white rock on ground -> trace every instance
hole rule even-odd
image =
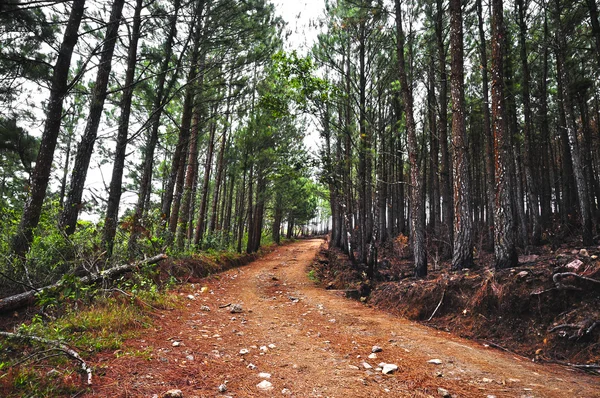
[[[385,364],[382,368],[382,373],[385,374],[389,374],[394,372],[398,370],[398,366],[394,364]]]
[[[273,389],[273,384],[266,380],[264,380],[262,381],[256,385],[257,388],[263,391],[269,391]]]
[[[376,345],[375,344],[372,348],[372,353],[382,352],[382,348]]]
[[[375,359],[377,358],[377,354],[373,353],[372,353],[367,357],[370,359]]]
[[[245,355],[249,353],[249,350],[247,349],[241,349],[239,352],[240,355]]]
[[[438,365],[442,364],[442,361],[439,359],[432,359],[426,362],[428,363]]]
[[[270,373],[262,372],[258,374],[258,377],[266,379],[271,378],[271,374]]]

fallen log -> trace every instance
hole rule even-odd
[[[168,258],[164,253],[142,261],[118,266],[102,271],[98,274],[94,274],[79,278],[79,283],[87,285],[102,281],[111,280],[118,276],[141,266],[154,264]],[[37,294],[61,287],[66,282],[60,281],[57,283],[34,290],[30,290],[26,292],[0,299],[0,313],[20,308],[31,304],[34,300]]]

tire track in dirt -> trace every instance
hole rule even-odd
[[[600,397],[598,379],[563,367],[542,365],[392,316],[341,296],[339,292],[326,291],[316,287],[307,277],[307,268],[323,240],[307,240],[279,247],[266,256],[248,265],[207,279],[206,283],[186,286],[180,292],[186,304],[173,311],[164,311],[156,322],[157,327],[140,338],[128,341],[126,351],[133,354],[118,357],[108,354],[98,360],[96,366],[105,369],[91,395],[133,397],[159,395],[169,389],[181,389],[186,397],[232,396],[237,397],[289,396],[298,397],[439,397],[438,387],[460,397]],[[375,368],[381,362],[398,364],[399,370],[390,376],[362,367],[365,361]],[[258,372],[269,372],[273,390],[264,392],[255,387],[262,379]],[[244,312],[231,314],[225,304],[241,303]],[[373,345],[383,347],[376,359],[368,359]],[[441,359],[441,366],[426,362],[433,358]],[[224,383],[228,390],[219,394],[218,386]],[[270,344],[276,347],[263,352],[259,348]],[[240,355],[241,348],[249,350],[248,354]],[[184,298],[195,293],[195,301]],[[146,358],[134,353],[147,352]],[[257,368],[249,369],[250,362]],[[201,287],[208,288],[201,294]]]

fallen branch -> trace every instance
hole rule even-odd
[[[570,272],[565,272],[563,273],[558,273],[554,274],[552,278],[555,285],[557,289],[562,290],[582,290],[582,289],[572,285],[566,285],[562,283],[563,279],[570,277],[577,279],[582,280],[596,284],[600,286],[600,280],[598,280],[580,275],[576,273]]]
[[[87,285],[102,281],[111,280],[120,275],[140,266],[154,264],[168,258],[165,254],[161,254],[140,262],[138,262],[117,266],[106,270],[96,274],[79,278],[79,283]],[[44,292],[61,287],[64,283],[62,280],[56,283],[36,290],[30,290],[26,292],[0,299],[0,313],[23,307],[33,302],[36,294]]]
[[[431,320],[437,312],[441,305],[443,301],[445,294],[445,289],[442,294],[441,298],[438,304],[435,309],[431,315],[428,319],[427,321],[431,321]]]
[[[579,338],[585,335],[589,335],[594,330],[596,326],[600,325],[600,321],[595,321],[588,319],[576,324],[561,324],[548,329],[548,332],[551,333],[558,330],[565,329],[578,329],[575,333],[569,336],[569,339]],[[567,332],[562,332],[561,337],[567,336]]]
[[[92,370],[78,353],[63,343],[55,340],[50,340],[36,336],[28,335],[18,334],[7,332],[0,331],[0,335],[13,340],[26,340],[33,341],[44,344],[49,345],[61,351],[70,357],[78,361],[81,365],[82,370],[87,374],[87,384],[90,385],[92,384]]]

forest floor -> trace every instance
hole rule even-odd
[[[568,367],[552,364],[538,364],[525,357],[500,350],[392,315],[356,300],[347,299],[344,290],[324,290],[308,277],[315,277],[315,257],[324,241],[313,239],[282,246],[248,265],[184,285],[172,293],[179,297],[175,309],[156,311],[153,326],[140,336],[126,341],[118,352],[104,352],[89,359],[95,369],[94,386],[83,396],[122,397],[161,397],[169,390],[180,389],[184,397],[242,397],[281,396],[304,397],[450,397],[600,397],[599,378]],[[387,375],[377,369],[380,363],[395,364],[399,369]],[[381,351],[372,356],[373,346],[379,346]]]

